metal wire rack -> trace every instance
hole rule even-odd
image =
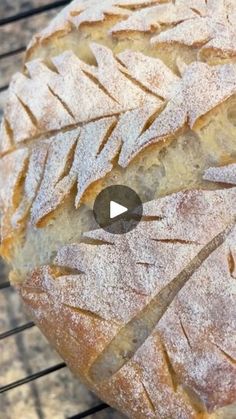
[[[17,22],[23,19],[26,19],[39,14],[64,6],[70,3],[70,0],[60,0],[35,8],[7,17],[0,19],[0,27],[4,26],[11,23]],[[67,367],[64,361],[53,366],[24,377],[21,379],[0,387],[0,394],[2,394],[13,389],[33,381]],[[36,325],[32,322],[29,322],[22,325],[16,327],[10,330],[0,333],[0,341],[9,337],[23,332],[28,329],[32,328]],[[85,418],[110,407],[106,403],[101,403],[92,408],[77,414],[66,419],[80,419]],[[26,46],[23,46],[16,49],[11,50],[0,55],[0,60],[22,53],[26,50]],[[10,282],[6,281],[7,282],[0,283],[0,291],[6,290],[10,289]],[[9,84],[0,87],[0,93],[8,89]]]

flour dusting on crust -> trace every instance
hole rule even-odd
[[[230,0],[74,0],[39,34],[32,41],[27,52],[24,70],[13,77],[2,124],[0,153],[1,254],[12,263],[11,281],[17,288],[34,320],[74,373],[82,378],[99,397],[128,416],[137,419],[229,419],[228,407],[236,402],[236,226],[236,117],[235,113],[236,79],[235,48],[236,2]],[[92,211],[93,201],[102,188],[116,184],[131,186],[143,198],[143,218],[135,229],[125,235],[114,235],[97,228]]]

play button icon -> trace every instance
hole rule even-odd
[[[112,219],[128,211],[128,208],[123,206],[123,205],[118,204],[117,202],[111,201],[110,204],[110,218]]]
[[[106,188],[100,192],[95,201],[93,210],[95,219],[98,225],[106,231],[112,234],[124,234],[134,229],[141,220],[143,209],[141,200],[135,191],[127,186],[119,185],[115,185]]]

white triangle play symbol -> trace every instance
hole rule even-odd
[[[110,218],[112,219],[128,211],[128,208],[125,207],[121,205],[114,201],[110,201]]]

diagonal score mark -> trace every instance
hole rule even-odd
[[[48,83],[47,87],[52,95],[53,95],[56,100],[58,100],[64,109],[64,110],[75,122],[75,117],[72,112],[68,105],[63,100],[50,86]]]
[[[119,332],[103,352],[98,357],[91,367],[89,373],[90,377],[94,382],[98,382],[110,379],[116,373],[132,358],[137,351],[150,335],[176,296],[195,272],[208,258],[213,252],[223,244],[226,238],[231,232],[231,230],[235,227],[235,223],[232,223],[223,231],[216,236],[208,243],[201,250],[183,270],[174,278],[172,282],[162,289],[149,303],[141,312],[122,328]]]
[[[122,115],[126,113],[126,111],[122,111],[118,113],[109,113],[105,114],[102,118],[101,116],[93,118],[87,120],[86,123],[82,122],[79,122],[56,129],[47,131],[48,132],[41,132],[34,135],[29,138],[22,140],[20,144],[14,144],[14,148],[12,148],[4,153],[4,155],[10,154],[16,150],[17,149],[27,146],[31,146],[31,144],[33,144],[37,145],[37,142],[43,141],[57,135],[57,134],[62,133],[70,132],[76,129],[81,127],[81,128],[90,123],[94,122],[99,121],[106,118],[114,116],[115,117]],[[4,90],[8,89],[9,85],[2,88]],[[0,94],[2,90],[0,86]]]

